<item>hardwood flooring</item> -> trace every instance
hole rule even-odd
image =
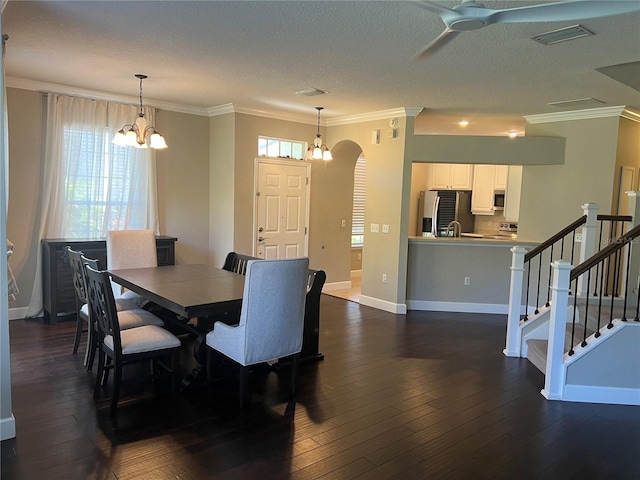
[[[136,383],[124,388],[116,422],[109,419],[107,399],[92,400],[93,375],[82,367],[83,350],[72,356],[73,322],[49,326],[35,320],[10,322],[13,401],[18,437],[1,443],[1,476],[3,480],[64,479],[234,479],[640,479],[640,411],[639,407],[545,401],[540,392],[544,376],[526,360],[503,356],[506,315],[411,312],[403,317],[323,294],[321,302],[320,349],[326,360],[302,365],[297,402],[287,403],[289,373],[258,369],[252,377],[252,402],[243,412],[237,408],[237,385],[233,378],[222,378],[209,388],[200,387],[173,394],[164,384]],[[189,340],[185,336],[182,361],[185,376],[193,368]]]

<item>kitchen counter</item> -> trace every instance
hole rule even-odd
[[[538,242],[532,242],[506,236],[492,235],[487,234],[480,237],[433,237],[411,236],[409,238],[409,244],[416,244],[463,245],[473,245],[477,246],[484,245],[488,246],[491,245],[507,247],[516,246],[534,246],[538,244]]]
[[[406,298],[408,310],[420,310],[506,314],[508,310],[512,256],[511,248],[517,246],[526,248],[535,246],[538,242],[529,242],[515,238],[431,237],[409,237],[408,245]]]

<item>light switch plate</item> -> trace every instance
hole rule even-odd
[[[383,224],[382,227],[382,233],[389,233],[389,225],[387,224]]]
[[[375,223],[377,224],[372,223],[370,226],[370,231],[374,233],[378,233],[379,231],[379,224]]]

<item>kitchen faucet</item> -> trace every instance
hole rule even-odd
[[[461,235],[461,224],[457,221],[454,220],[449,223],[446,230],[445,236],[449,236],[450,228],[453,227],[453,236],[456,237],[460,237]]]

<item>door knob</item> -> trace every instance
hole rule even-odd
[[[261,227],[257,230],[260,232],[263,232],[263,227]]]
[[[265,240],[267,238],[265,238],[261,236],[259,236],[258,239],[259,242],[261,242]]]

